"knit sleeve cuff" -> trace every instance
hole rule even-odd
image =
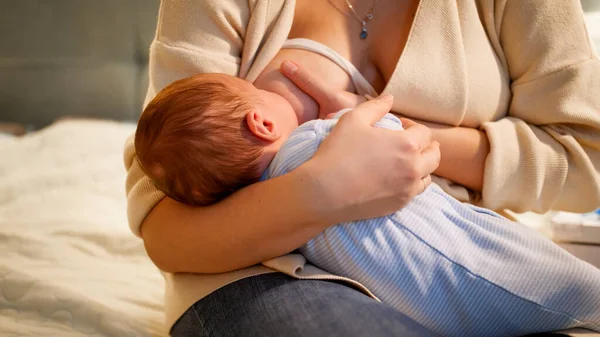
[[[481,127],[486,133],[490,142],[490,151],[486,159],[482,197],[480,202],[481,206],[495,210],[509,209],[516,212],[532,211],[537,212],[546,212],[551,208],[560,194],[565,182],[568,170],[567,155],[565,149],[540,127],[529,125],[522,120],[516,118],[508,117],[495,122],[487,122]]]

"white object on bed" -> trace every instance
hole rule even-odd
[[[131,234],[126,223],[124,186],[125,172],[122,162],[122,151],[125,138],[133,132],[134,125],[109,122],[72,120],[57,123],[39,132],[20,138],[1,138],[0,144],[0,336],[120,336],[164,336],[162,307],[164,280],[145,254],[142,241]]]
[[[553,240],[561,242],[573,242],[600,245],[600,213],[597,212],[585,214],[581,214],[566,212],[559,212],[551,219],[552,235]]]

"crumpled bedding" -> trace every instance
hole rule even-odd
[[[38,132],[19,138],[0,137],[0,336],[64,336],[113,336],[126,337],[165,336],[162,307],[164,280],[145,254],[142,241],[131,234],[126,221],[124,188],[125,172],[122,162],[122,151],[125,138],[133,132],[135,125],[112,122],[83,120],[65,120],[54,124]]]

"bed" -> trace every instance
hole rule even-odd
[[[132,336],[164,336],[162,308],[163,279],[145,254],[141,240],[132,236],[126,224],[125,205],[123,186],[125,174],[121,159],[124,139],[134,131],[134,124],[83,120],[64,120],[35,133],[19,138],[4,137],[0,142],[0,260],[0,336]]]
[[[147,84],[148,48],[154,32],[159,0],[28,0],[24,1],[1,1],[0,20],[0,156],[0,293],[0,336],[61,336],[144,337],[165,336],[162,304],[164,280],[145,254],[142,242],[131,234],[126,223],[124,187],[125,173],[122,158],[123,142],[134,130]],[[7,123],[15,123],[21,127],[6,128]],[[24,133],[17,138],[9,133]]]
[[[125,173],[122,162],[122,150],[125,139],[133,132],[147,82],[147,50],[154,31],[158,0],[28,0],[24,1],[3,1],[0,15],[0,131],[0,336],[121,337],[164,336],[162,300],[164,280],[145,254],[142,242],[130,233],[126,223],[124,185]],[[21,137],[1,132],[4,122],[18,123]],[[523,218],[533,225],[539,224],[540,217],[528,215]],[[570,332],[572,336],[600,336],[592,333]]]

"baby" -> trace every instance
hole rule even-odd
[[[162,90],[148,105],[140,118],[135,138],[136,155],[146,173],[158,188],[175,200],[193,205],[210,205],[242,187],[258,181],[283,143],[298,126],[298,119],[294,110],[287,100],[277,94],[258,89],[248,82],[235,77],[221,74],[202,74],[177,81]]]
[[[550,241],[527,227],[513,223],[490,211],[459,202],[433,184],[398,212],[383,217],[339,224],[329,228],[298,249],[310,262],[331,273],[351,278],[362,283],[380,299],[441,336],[512,336],[573,327],[583,327],[600,330],[600,270],[570,255]],[[298,119],[292,106],[279,95],[258,89],[246,81],[226,75],[206,74],[183,79],[172,84],[159,93],[142,114],[135,137],[136,153],[142,167],[158,188],[175,200],[194,205],[210,205],[248,184],[285,174],[310,159],[337,122],[337,118],[311,121],[298,127]],[[399,119],[388,113],[376,126],[396,130],[402,130]]]

